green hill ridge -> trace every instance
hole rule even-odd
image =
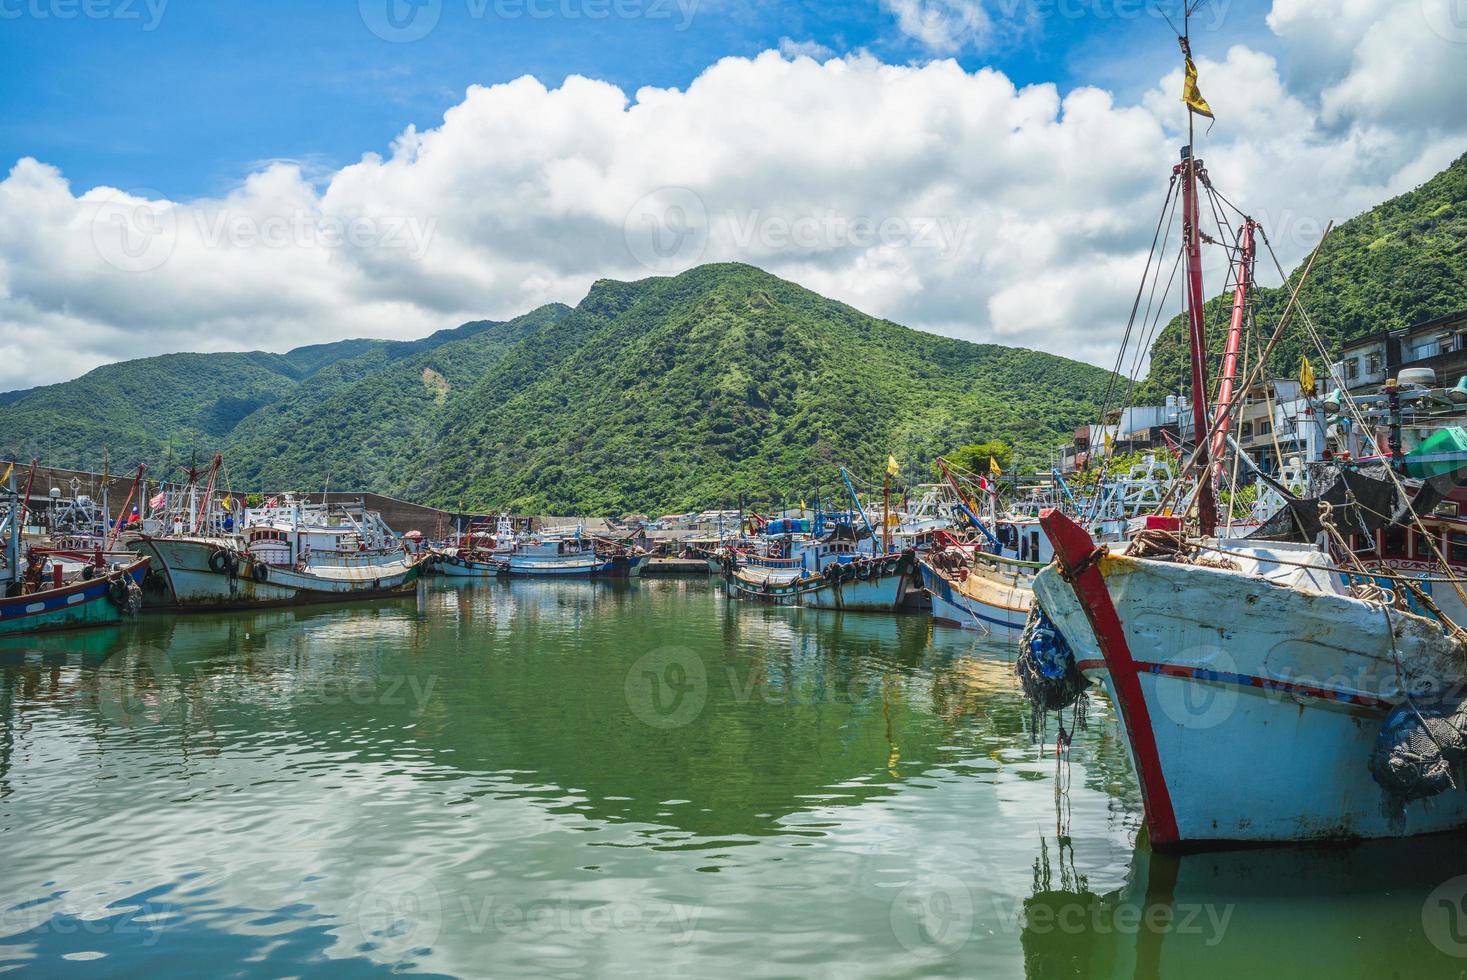
[[[576,309],[551,304],[508,322],[478,321],[413,342],[355,340],[269,353],[174,354],[107,365],[73,381],[0,397],[0,453],[62,466],[95,467],[108,445],[114,472],[144,460],[153,476],[190,458],[225,452],[228,483],[237,489],[332,488],[370,490],[446,506],[548,513],[683,509],[730,501],[741,493],[766,501],[837,491],[839,465],[874,480],[890,454],[924,478],[933,455],[961,444],[995,437],[1016,444],[1036,463],[1095,412],[1109,372],[1054,355],[939,337],[870,316],[750,266],[726,263],[635,282],[598,281]]]

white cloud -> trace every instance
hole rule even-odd
[[[104,361],[184,349],[275,349],[353,336],[417,337],[467,319],[509,317],[551,300],[575,303],[597,277],[638,278],[716,260],[747,260],[882,317],[968,339],[1017,344],[1111,365],[1185,123],[1176,70],[1132,106],[1097,88],[1018,87],[996,70],[965,71],[952,61],[897,67],[860,54],[820,61],[798,46],[752,59],[727,58],[709,67],[685,90],[644,88],[631,96],[604,82],[574,77],[553,90],[530,78],[470,90],[435,129],[404,131],[391,150],[322,176],[289,162],[266,163],[223,198],[173,203],[147,191],[75,190],[53,166],[22,159],[0,184],[0,390],[63,379]],[[1467,148],[1467,123],[1458,109],[1407,110],[1414,84],[1427,107],[1467,48],[1402,19],[1393,4],[1338,0],[1340,16],[1312,54],[1323,88],[1312,93],[1282,74],[1274,57],[1242,47],[1198,52],[1202,86],[1220,119],[1201,146],[1216,186],[1261,219],[1287,267],[1311,249],[1327,219],[1344,219],[1425,179]],[[1315,10],[1280,0],[1270,22],[1291,48],[1311,43]],[[1413,84],[1381,61],[1375,37],[1387,37],[1422,74]]]
[[[793,59],[800,57],[808,57],[818,61],[827,60],[834,55],[834,51],[825,45],[813,40],[796,41],[787,36],[781,38],[778,45],[779,52],[786,58]]]
[[[881,6],[895,16],[898,31],[936,53],[951,54],[968,47],[982,48],[990,39],[994,28],[993,20],[979,0],[881,0]]]

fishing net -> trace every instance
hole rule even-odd
[[[1083,727],[1085,719],[1083,693],[1091,684],[1079,670],[1067,641],[1036,602],[1031,608],[1030,615],[1020,639],[1016,669],[1025,697],[1031,708],[1031,737],[1041,736],[1045,730],[1044,719],[1047,711],[1059,712],[1072,705],[1077,705],[1073,727]]]
[[[1370,773],[1387,794],[1387,810],[1400,814],[1408,802],[1433,796],[1457,785],[1455,775],[1467,755],[1467,702],[1435,706],[1418,707],[1406,702],[1396,707],[1387,717],[1378,735],[1369,762]]]
[[[1367,537],[1384,524],[1405,519],[1411,511],[1386,471],[1386,463],[1372,463],[1347,466],[1327,461],[1310,465],[1310,478],[1314,496],[1288,498],[1283,507],[1247,535],[1248,539],[1305,542],[1313,542],[1322,529],[1320,517],[1320,501],[1328,502],[1332,509],[1332,518],[1342,533],[1358,532]],[[1440,498],[1434,497],[1429,501],[1424,498],[1417,502],[1418,512],[1423,505],[1428,513]]]

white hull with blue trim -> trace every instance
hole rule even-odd
[[[1153,845],[1195,846],[1216,842],[1254,843],[1405,836],[1467,827],[1467,790],[1459,785],[1393,813],[1386,792],[1369,769],[1386,716],[1406,700],[1407,691],[1460,694],[1467,681],[1463,645],[1432,620],[1343,593],[1331,558],[1308,545],[1213,541],[1210,554],[1222,567],[1105,554],[1086,533],[1061,519],[1052,522],[1060,560],[1036,576],[1038,602],[1068,643],[1080,672],[1105,687],[1119,710],[1130,756],[1139,777]]]

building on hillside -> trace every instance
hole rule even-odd
[[[1113,452],[1147,451],[1168,448],[1168,438],[1175,442],[1178,436],[1178,410],[1176,396],[1168,396],[1166,404],[1161,406],[1133,406],[1110,413],[1115,420],[1104,425],[1092,424],[1079,427],[1075,431],[1071,445],[1064,449],[1058,464],[1061,472],[1072,472],[1088,465],[1091,454],[1102,451],[1107,440],[1111,440]]]
[[[1320,407],[1319,392],[1304,393],[1297,379],[1256,383],[1244,395],[1236,420],[1234,438],[1251,459],[1266,473],[1277,476],[1283,472],[1291,459],[1298,457],[1301,461],[1319,458],[1325,446],[1325,414]]]
[[[1343,345],[1340,360],[1332,366],[1332,376],[1353,392],[1376,389],[1404,369],[1430,369],[1435,373],[1436,385],[1450,387],[1467,374],[1467,309],[1402,328],[1375,332],[1354,338]]]

